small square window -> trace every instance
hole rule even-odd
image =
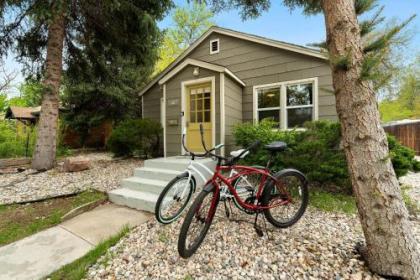
[[[214,39],[216,40],[211,40],[210,43],[210,54],[214,54],[219,53],[220,49],[219,39]]]

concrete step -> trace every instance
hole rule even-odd
[[[154,213],[155,204],[158,198],[158,194],[133,190],[125,188],[116,189],[108,192],[109,200],[114,203],[120,205],[124,205],[131,208],[142,210]]]
[[[108,192],[109,198],[113,203],[151,212],[154,212],[154,207],[160,193],[166,187],[167,183],[187,168],[190,161],[190,157],[176,156],[175,157],[161,158],[146,160],[143,167],[135,169],[133,177],[122,180],[121,184],[122,188]],[[195,160],[213,170],[216,162],[209,158],[201,158]],[[194,175],[197,180],[197,186],[201,186],[204,182],[198,175]],[[207,172],[203,172],[207,178],[213,174],[207,174]],[[199,169],[203,169],[197,165],[195,167]]]
[[[130,178],[123,179],[120,185],[124,188],[132,190],[137,191],[152,193],[159,195],[161,192],[166,186],[168,182],[168,181],[159,180],[142,178],[138,177],[128,177]]]
[[[184,171],[185,169],[188,165],[190,161],[190,157],[184,157],[180,156],[178,157],[160,158],[156,159],[146,160],[144,164],[145,168],[155,168],[169,170]],[[199,159],[195,159],[199,162],[207,166],[211,165],[215,165],[215,163],[212,159],[208,158],[201,158]]]
[[[134,176],[137,177],[148,179],[157,179],[168,182],[174,178],[178,175],[182,173],[183,172],[166,169],[156,168],[144,167],[140,167],[142,168],[136,168],[134,171]]]
[[[165,159],[161,158],[163,159],[158,159],[146,160],[144,163],[144,167],[149,168],[155,168],[167,170],[178,171],[183,171],[185,170],[187,166],[189,161],[186,161],[182,159],[176,160],[171,158]]]

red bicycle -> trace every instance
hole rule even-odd
[[[181,228],[178,243],[178,251],[181,257],[187,258],[195,253],[203,241],[210,227],[217,209],[220,199],[221,190],[224,192],[228,191],[243,210],[249,214],[255,214],[254,227],[258,234],[262,236],[262,231],[257,224],[258,215],[262,213],[271,224],[279,228],[289,227],[296,223],[303,215],[307,206],[309,197],[308,190],[308,181],[303,173],[295,169],[284,169],[274,174],[270,171],[271,162],[277,153],[285,150],[288,146],[283,142],[272,142],[264,147],[270,154],[270,158],[265,167],[254,167],[235,164],[243,155],[252,151],[261,145],[259,141],[255,142],[236,157],[226,158],[208,150],[205,145],[202,134],[202,144],[205,150],[212,156],[217,159],[216,169],[213,176],[206,184],[189,209]],[[244,199],[237,192],[234,183],[239,177],[247,178],[247,182],[253,182],[253,194]],[[235,169],[235,176],[227,177],[223,174],[228,174]]]

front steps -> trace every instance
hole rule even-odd
[[[108,194],[110,201],[116,204],[126,206],[140,210],[144,210],[150,212],[154,212],[155,204],[161,191],[164,189],[168,182],[184,171],[191,159],[187,157],[177,156],[179,157],[172,157],[152,159],[144,161],[144,167],[136,168],[134,171],[134,176],[124,179],[121,183],[121,188],[108,192]],[[205,158],[194,160],[209,167],[212,171],[215,166],[215,162],[209,158]],[[198,187],[202,186],[204,183],[197,174],[195,177],[197,180]],[[207,175],[207,172],[202,173]]]

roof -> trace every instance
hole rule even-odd
[[[246,84],[228,69],[222,66],[198,60],[188,58],[176,67],[174,68],[160,79],[159,82],[160,85],[163,84],[170,79],[180,71],[186,67],[186,66],[191,65],[212,70],[216,72],[220,72],[225,73],[228,75],[237,82],[243,86]]]
[[[299,53],[310,56],[318,58],[327,60],[328,58],[325,52],[302,46],[281,41],[271,39],[259,36],[241,32],[216,26],[212,26],[198,39],[187,49],[173,62],[164,70],[159,74],[147,85],[142,89],[139,95],[141,96],[155,84],[160,80],[169,72],[181,61],[187,56],[199,45],[207,38],[213,33],[217,33],[229,36],[238,38],[249,41],[281,49]]]
[[[36,119],[41,109],[41,107],[40,106],[36,107],[25,107],[11,106],[7,109],[6,113],[5,118],[12,119]]]

